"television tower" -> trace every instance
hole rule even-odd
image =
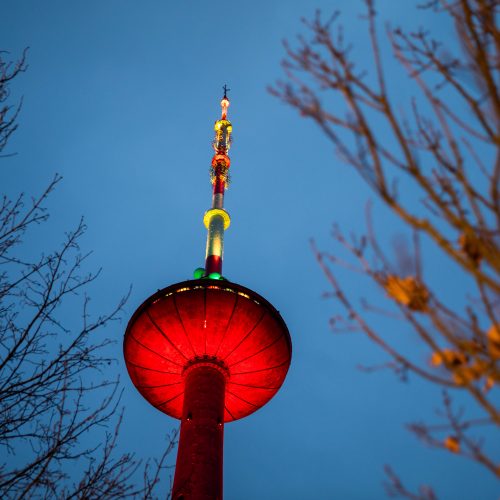
[[[227,119],[229,103],[226,85],[221,103],[221,118],[215,122],[214,154],[211,165],[211,179],[213,186],[212,205],[203,218],[207,231],[205,267],[196,269],[194,279],[171,285],[152,295],[140,306],[129,321],[124,337],[124,355],[128,371],[133,383],[145,399],[162,412],[181,420],[179,442],[172,494],[173,500],[223,500],[223,437],[224,423],[246,417],[268,402],[280,388],[286,376],[291,360],[291,339],[286,325],[279,313],[269,302],[255,292],[224,278],[222,274],[224,231],[229,227],[230,218],[224,207],[224,194],[227,187],[230,164],[228,153],[231,143],[232,123]]]

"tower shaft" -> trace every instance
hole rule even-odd
[[[201,363],[188,368],[185,378],[185,390],[178,451],[172,494],[173,500],[222,500],[223,492],[223,442],[224,420],[225,376],[216,365],[212,366],[208,363]]]

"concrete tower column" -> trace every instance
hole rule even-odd
[[[218,366],[207,363],[199,363],[193,365],[186,370],[185,389],[178,450],[172,495],[173,500],[222,500],[223,494],[223,449],[225,374]]]

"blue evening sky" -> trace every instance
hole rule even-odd
[[[65,178],[48,202],[51,218],[31,240],[33,251],[52,249],[83,215],[88,226],[82,249],[93,251],[88,268],[103,268],[102,275],[91,291],[93,312],[108,310],[133,286],[121,323],[114,323],[101,333],[116,338],[117,367],[110,367],[110,376],[121,375],[126,413],[119,447],[145,457],[160,454],[165,433],[179,424],[150,406],[130,384],[122,358],[121,341],[128,318],[142,301],[159,288],[190,278],[194,269],[203,264],[206,233],[201,220],[211,201],[209,171],[213,122],[220,114],[221,86],[226,82],[231,87],[229,118],[233,122],[232,184],[225,197],[232,224],[226,234],[224,276],[259,292],[279,309],[290,329],[293,345],[293,363],[282,389],[269,404],[250,417],[225,426],[224,496],[230,500],[385,499],[383,464],[390,464],[411,487],[431,483],[441,499],[498,499],[498,483],[478,465],[440,451],[429,450],[404,428],[407,422],[436,418],[440,392],[413,377],[404,385],[389,372],[362,373],[356,366],[382,363],[387,360],[362,334],[334,335],[329,328],[329,317],[339,312],[338,305],[322,296],[329,287],[313,256],[308,240],[313,237],[321,248],[331,249],[330,228],[335,221],[347,232],[364,231],[366,203],[374,197],[358,176],[336,158],[331,144],[312,126],[265,90],[281,76],[282,41],[304,30],[299,18],[312,16],[318,7],[326,13],[339,10],[361,67],[370,60],[361,1],[339,0],[234,1],[230,2],[101,0],[73,1],[1,0],[0,48],[16,58],[27,45],[29,69],[12,84],[12,99],[25,98],[18,128],[6,151],[19,153],[1,161],[0,178],[3,192],[13,196],[22,191],[32,196],[41,192],[57,171]],[[451,29],[415,7],[412,0],[380,0],[380,16],[407,27],[423,25],[449,38]],[[399,227],[392,216],[375,204],[375,218],[382,240],[389,246]],[[351,274],[346,285],[349,292],[360,298],[373,293],[356,274]],[[398,74],[391,83],[396,101],[408,98],[407,82]],[[409,349],[420,349],[401,323],[399,332],[390,332]]]

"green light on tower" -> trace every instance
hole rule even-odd
[[[204,277],[205,273],[205,269],[201,267],[199,267],[194,270],[193,275],[194,279],[200,279]]]

